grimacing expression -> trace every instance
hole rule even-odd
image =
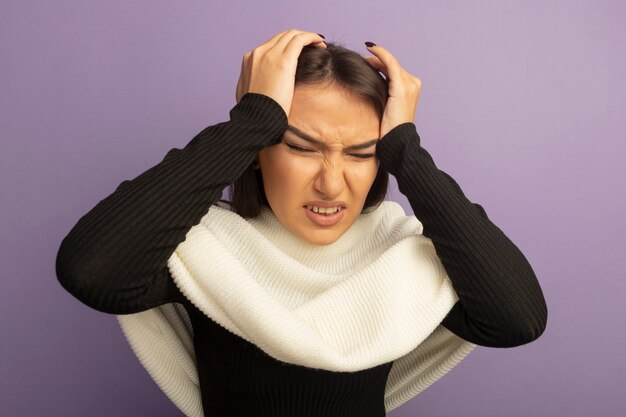
[[[287,229],[312,244],[325,245],[333,243],[345,233],[359,216],[364,206],[365,200],[377,174],[379,163],[375,153],[376,143],[379,138],[380,119],[372,106],[338,86],[296,85],[288,119],[289,126],[284,135],[281,143],[265,148],[259,152],[259,163],[265,192],[269,205],[278,219]],[[310,213],[310,204],[315,201],[332,203],[340,201],[343,208],[338,222],[331,225],[321,225],[311,219],[321,216]]]

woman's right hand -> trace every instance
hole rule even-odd
[[[298,58],[304,46],[309,45],[322,48],[327,47],[320,34],[292,29],[277,34],[267,41],[248,52],[243,57],[240,75],[236,91],[237,104],[247,92],[267,95],[279,103],[287,115],[289,115],[294,93],[295,80]]]

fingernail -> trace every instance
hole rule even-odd
[[[376,46],[376,44],[372,42],[368,41],[366,41],[365,44],[368,47]]]
[[[321,34],[318,33],[318,34],[321,38],[325,39],[325,36]]]

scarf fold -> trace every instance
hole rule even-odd
[[[281,361],[313,368],[347,372],[358,371],[394,360],[385,389],[385,409],[389,411],[407,401],[437,380],[464,358],[476,345],[459,338],[440,324],[458,298],[430,239],[422,235],[422,225],[415,216],[406,216],[400,204],[385,200],[375,211],[359,216],[353,225],[334,243],[323,246],[310,244],[284,227],[270,210],[264,206],[258,218],[246,219],[220,205],[212,206],[198,224],[191,228],[168,260],[168,267],[178,288],[200,311],[236,335],[254,344],[271,356]],[[164,392],[188,417],[203,417],[193,340],[193,329],[184,307],[179,304],[166,304],[140,313],[117,316],[126,338],[142,364]]]

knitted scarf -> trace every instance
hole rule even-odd
[[[407,216],[400,204],[385,200],[376,210],[359,216],[353,225],[335,242],[326,246],[310,244],[284,227],[271,211],[265,207],[257,218],[245,219],[220,204],[212,206],[196,226],[191,228],[168,260],[168,267],[178,288],[203,313],[233,333],[254,344],[274,358],[288,363],[334,371],[358,371],[394,360],[385,388],[385,407],[387,412],[404,403],[439,379],[464,358],[476,345],[459,338],[440,324],[458,298],[430,239],[422,235],[422,225],[415,216]],[[176,302],[138,313],[116,316],[125,336],[138,359],[165,394],[189,417],[203,417],[191,322],[184,307]]]

